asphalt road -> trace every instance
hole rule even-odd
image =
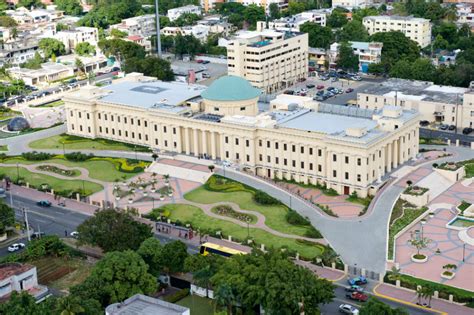
[[[462,130],[458,130],[458,134],[452,131],[445,131],[429,129],[424,128],[420,128],[420,137],[431,138],[446,139],[450,139],[453,144],[458,139],[462,142],[474,142],[474,132],[469,135],[465,135],[459,132]]]
[[[358,302],[350,300],[345,297],[346,292],[345,292],[344,288],[337,286],[335,292],[336,297],[330,304],[325,304],[320,307],[322,315],[331,315],[339,313],[339,306],[342,304],[349,304],[359,309],[364,302]],[[431,311],[412,307],[407,305],[403,305],[389,300],[378,298],[379,299],[393,308],[401,307],[408,311],[411,315],[434,314],[436,313]]]

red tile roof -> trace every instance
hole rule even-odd
[[[0,281],[11,277],[12,276],[21,274],[33,268],[34,268],[34,266],[29,264],[13,263],[8,263],[0,265]]]

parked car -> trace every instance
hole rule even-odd
[[[294,95],[296,93],[292,90],[287,90],[283,92],[285,93],[284,94],[290,95]]]
[[[331,82],[335,82],[339,80],[338,77],[333,77],[331,81]]]
[[[24,248],[25,246],[25,244],[23,243],[15,243],[13,244],[8,247],[8,251],[11,252],[15,252]]]
[[[53,204],[50,201],[46,200],[41,200],[37,202],[37,205],[43,207],[49,207]]]
[[[473,128],[467,127],[463,129],[462,132],[462,133],[466,135],[470,134],[473,130]]]
[[[429,121],[425,120],[421,120],[419,124],[421,125],[419,126],[428,126],[430,124]]]
[[[211,75],[209,73],[205,72],[202,74],[203,79],[204,78],[211,78]]]
[[[360,285],[367,284],[367,279],[363,276],[359,276],[361,277],[356,277],[348,280],[348,283],[351,285]]]
[[[337,88],[331,86],[327,88],[327,91],[332,91],[336,89]]]
[[[204,63],[203,62],[203,60],[201,59],[197,59],[196,62],[200,64]]]
[[[313,84],[308,84],[305,86],[309,89],[313,88],[316,86]]]
[[[322,81],[326,81],[329,80],[329,77],[325,76],[320,76],[320,78]]]
[[[339,312],[345,314],[357,315],[359,314],[359,310],[353,306],[348,304],[341,304],[339,307]]]
[[[319,96],[319,95],[315,97],[314,96],[313,100],[320,101],[320,102],[325,100],[326,99],[322,96]]]
[[[79,232],[75,231],[74,231],[70,233],[70,236],[74,238],[78,238],[79,236]]]
[[[202,63],[203,64],[208,64],[211,62],[207,60],[203,60]]]
[[[316,89],[317,88],[319,90],[324,89],[324,85],[317,85]]]
[[[367,295],[360,292],[351,292],[353,293],[348,293],[347,292],[346,297],[352,300],[355,300],[360,302],[364,302],[368,300],[368,296]]]
[[[348,89],[347,88],[345,92],[347,93],[350,93],[354,91],[354,89],[353,88],[349,88]]]
[[[455,125],[450,125],[448,128],[448,130],[453,131],[457,128],[456,127]]]
[[[449,126],[446,124],[441,124],[439,127],[440,130],[447,130]]]
[[[364,288],[360,286],[356,285],[353,285],[345,287],[345,291],[348,292],[363,292],[364,290]]]

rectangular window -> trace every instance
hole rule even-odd
[[[173,134],[176,135],[176,129],[177,128],[173,127]]]
[[[309,148],[309,155],[313,155],[313,148]]]
[[[157,125],[154,125],[154,131],[157,131],[158,127]]]
[[[121,130],[118,130],[118,135],[121,136]]]
[[[87,120],[88,119],[90,119],[90,114],[88,112],[86,115]]]
[[[228,140],[229,141],[227,136],[225,136],[225,143],[228,144]]]
[[[279,164],[279,159],[277,156],[275,159],[275,164]]]
[[[105,133],[108,134],[108,127],[105,128]]]
[[[135,137],[135,135],[133,131],[132,133],[131,136],[132,134],[132,139],[136,138]]]
[[[237,137],[235,140],[235,145],[239,145],[239,140]]]
[[[357,165],[360,166],[361,166],[361,158],[357,158]]]
[[[166,139],[164,142],[165,147],[169,146],[168,145],[168,141]]]
[[[73,111],[71,111],[70,114],[71,117],[73,117]],[[100,118],[100,113],[99,115],[99,120]]]
[[[337,157],[336,154],[333,154],[333,162],[336,162],[337,161]]]
[[[313,169],[313,163],[309,163],[309,170],[312,171]]]
[[[296,167],[296,161],[294,160],[292,160],[292,167]]]
[[[88,127],[88,133],[91,133],[91,127]]]
[[[269,156],[267,156],[267,163],[271,163],[271,157]]]
[[[292,152],[296,152],[296,146],[294,145],[292,145]]]
[[[285,157],[284,161],[284,165],[287,166],[287,159]]]
[[[267,141],[267,148],[270,148],[271,144],[270,141]]]
[[[275,142],[275,149],[277,149],[278,151],[279,147],[279,143],[277,142]]]
[[[245,107],[240,107],[240,111],[245,111]]]
[[[249,140],[246,140],[246,147],[249,147]]]
[[[248,155],[246,155],[246,161],[249,162],[250,162],[250,156]]]
[[[263,161],[263,155],[261,154],[259,154],[259,161]]]
[[[125,137],[128,137],[128,131],[125,131]]]
[[[147,121],[144,121],[144,127],[147,127]]]
[[[318,164],[318,172],[322,172],[322,165],[320,164]]]
[[[262,147],[262,140],[259,140],[259,146]]]
[[[83,130],[82,125],[80,125],[79,128],[79,129],[82,133]]]
[[[337,177],[337,171],[335,170],[333,170],[333,177]]]
[[[177,148],[177,142],[173,142],[174,148]]]
[[[112,114],[111,116],[111,120],[113,123],[114,119],[114,116]]]
[[[318,156],[321,157],[322,155],[322,150],[320,149],[318,149]]]
[[[79,118],[81,118],[81,112],[79,112],[78,115]]]
[[[348,180],[349,178],[349,173],[347,172],[345,172],[345,179]]]
[[[348,164],[349,164],[349,157],[347,156],[345,156],[345,163]]]
[[[141,140],[142,136],[141,138],[141,133],[138,133],[138,139]]]
[[[127,117],[124,117],[124,122],[126,125],[127,121]]]
[[[107,121],[107,114],[104,114],[104,120]]]
[[[361,182],[361,175],[359,174],[357,174],[357,181],[360,182]]]
[[[300,162],[301,168],[302,169],[304,169],[304,162]]]
[[[229,151],[226,151],[225,154],[226,158],[229,158]]]
[[[284,147],[284,151],[287,151],[287,144],[285,142]]]
[[[236,160],[239,160],[240,158],[239,153],[236,153]]]
[[[165,125],[163,128],[163,132],[166,133],[167,133],[167,128]]]
[[[214,107],[214,111],[219,111],[219,108],[218,107]]]
[[[117,116],[117,120],[119,124],[121,121],[121,120],[120,116]]]

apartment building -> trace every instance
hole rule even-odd
[[[355,55],[358,56],[359,62],[359,71],[367,74],[369,65],[373,63],[381,63],[381,56],[383,45],[383,43],[379,42],[349,42],[352,48]],[[329,54],[329,67],[333,68],[337,67],[337,61],[339,57],[340,43],[334,43],[330,45]]]
[[[40,43],[36,37],[24,37],[18,38],[13,41],[5,42],[0,47],[0,68],[7,64],[14,66],[18,66],[23,63],[29,60],[34,58],[35,54],[39,49],[38,43]]]
[[[15,10],[6,10],[4,13],[14,19],[17,23],[17,24],[21,26],[29,24],[38,24],[52,22],[56,22],[65,16],[63,11],[56,10],[40,9],[34,9],[30,10],[24,7],[21,7]]]
[[[8,69],[9,74],[14,78],[23,80],[27,85],[45,86],[46,88],[52,82],[60,80],[74,76],[74,67],[65,65],[58,63],[49,62],[41,64],[41,69],[35,69],[19,68],[17,67]]]
[[[332,0],[332,6],[333,8],[340,7],[347,8],[345,9],[351,10],[355,8],[365,8],[370,6],[375,2],[371,0]]]
[[[98,29],[91,27],[77,27],[72,30],[66,30],[58,32],[54,37],[62,42],[65,46],[66,52],[70,53],[70,52],[75,50],[76,46],[81,43],[85,43],[86,42],[92,45],[97,47],[99,39],[98,36]]]
[[[327,68],[329,64],[329,59],[327,50],[322,48],[317,48],[309,47],[308,53],[309,67],[309,72],[316,70],[320,70],[324,71],[328,69]]]
[[[115,24],[110,26],[111,29],[117,29],[121,31],[125,32],[130,36],[138,35],[146,38],[156,34],[156,20],[154,14],[147,14],[149,15],[144,15],[130,18],[121,20],[121,23]]]
[[[287,7],[288,3],[288,1],[284,0],[200,0],[200,4],[206,13],[207,12],[211,10],[215,9],[216,5],[220,3],[231,2],[237,2],[247,6],[251,4],[255,4],[256,5],[265,7],[266,12],[268,13],[270,4],[275,3],[281,8],[283,8]]]
[[[181,15],[186,14],[192,14],[201,15],[201,7],[194,5],[189,5],[185,6],[179,7],[167,10],[167,15],[170,21],[172,22],[178,19]]]
[[[191,35],[202,41],[205,41],[209,35],[209,33],[210,27],[206,25],[201,25],[197,25],[180,27],[170,27],[172,26],[165,27],[160,30],[160,34],[167,36],[175,36],[179,35],[179,34],[183,36],[187,35]]]
[[[456,87],[435,85],[431,82],[396,79],[391,79],[377,85],[375,85],[359,92],[357,96],[357,104],[359,108],[377,110],[386,105],[391,105],[420,112],[422,120],[426,120],[432,123],[454,125],[460,128],[473,127],[474,121],[474,94],[472,89]]]
[[[327,13],[323,12],[317,12],[321,10],[316,10],[314,11],[308,11],[297,14],[289,17],[285,17],[269,22],[269,28],[282,31],[299,32],[300,30],[300,26],[307,22],[312,22],[317,24],[321,26],[326,26],[326,19]]]
[[[324,104],[305,99],[300,102],[293,101],[287,106],[279,106],[267,112],[259,112],[257,103],[261,92],[244,79],[236,76],[224,76],[213,82],[208,88],[198,85],[173,82],[163,82],[138,74],[131,74],[106,87],[89,86],[67,95],[65,101],[68,134],[91,138],[103,138],[148,146],[154,150],[218,160],[225,160],[235,164],[243,170],[263,177],[293,179],[299,182],[325,185],[343,194],[349,194],[355,191],[361,196],[374,193],[381,186],[384,175],[416,156],[418,152],[418,136],[419,114],[415,111],[389,106],[375,110]]]
[[[141,36],[135,35],[131,36],[124,37],[123,40],[136,43],[144,48],[146,52],[151,52],[152,49],[151,40],[149,40]]]
[[[431,25],[430,20],[422,18],[417,18],[410,16],[368,16],[363,18],[363,24],[370,35],[381,32],[399,31],[406,35],[405,36],[418,43],[421,48],[423,48],[431,44]]]
[[[255,87],[259,88],[265,93],[272,94],[295,84],[298,80],[305,79],[308,75],[308,37],[307,33],[302,33],[278,31],[264,28],[265,22],[257,22],[257,31],[241,31],[227,43],[228,69],[228,74],[245,78]]]
[[[48,291],[47,287],[39,285],[38,284],[36,267],[28,264],[11,263],[0,264],[0,298],[7,298],[15,291],[19,292],[26,291],[38,300],[45,297],[47,295]]]

